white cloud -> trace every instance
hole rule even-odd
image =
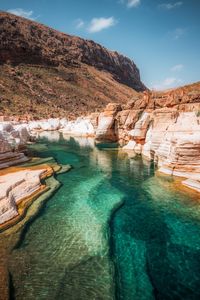
[[[177,79],[172,77],[168,77],[170,78],[166,78],[163,82],[163,85],[166,86],[170,86],[180,80]]]
[[[82,28],[83,26],[84,28],[85,22],[81,19],[80,18],[75,21],[76,27],[78,29]]]
[[[10,9],[6,11],[15,15],[23,17],[29,19],[33,20],[35,18],[31,17],[33,16],[33,12],[32,10],[28,11],[21,8],[17,8],[13,9]]]
[[[102,31],[102,30],[113,26],[117,24],[117,22],[114,17],[110,17],[108,18],[100,17],[102,18],[93,18],[90,23],[88,29],[89,32],[93,33]]]
[[[174,65],[171,69],[172,72],[177,72],[182,70],[184,66],[182,65],[184,64],[176,64],[178,65]]]
[[[137,7],[140,3],[142,1],[138,0],[128,0],[127,2],[127,6],[131,8],[132,7]]]
[[[157,6],[160,8],[166,10],[171,10],[179,7],[183,5],[183,2],[181,1],[177,1],[179,2],[171,3],[163,3]]]
[[[176,28],[175,30],[171,32],[171,35],[174,40],[177,40],[185,34],[186,30],[187,29],[181,28]]]
[[[118,2],[125,4],[127,4],[125,5],[129,8],[136,7],[141,3],[141,0],[121,0]]]
[[[177,78],[173,77],[168,77],[166,78],[161,82],[157,84],[153,85],[153,89],[158,90],[162,90],[169,89],[173,87],[175,87],[179,85],[183,82],[182,79]]]

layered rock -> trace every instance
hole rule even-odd
[[[117,104],[111,103],[109,104],[108,104],[104,112],[103,112],[99,115],[98,122],[98,126],[96,132],[96,141],[103,141],[110,142],[114,142],[118,140],[118,136],[116,122],[116,118],[115,118],[119,110],[120,111],[121,110],[121,106]]]
[[[0,169],[4,168],[24,162],[28,160],[28,159],[24,154],[22,151],[24,148],[27,142],[30,138],[29,132],[28,131],[24,125],[19,125],[13,126],[11,123],[5,122],[1,123],[0,124]]]
[[[40,189],[41,186],[40,177],[46,170],[25,170],[18,172],[10,173],[6,175],[0,176],[0,224],[2,224],[18,215],[18,204],[24,199],[30,196]]]
[[[139,120],[136,122],[133,130],[129,131],[129,136],[139,144],[143,144],[144,140],[145,140],[147,131],[150,123],[150,113],[146,112],[143,112]]]
[[[189,179],[184,181],[184,185],[200,191],[200,97],[200,85],[198,84],[163,93],[144,93],[143,97],[136,98],[134,102],[129,103],[127,107],[119,112],[106,110],[99,115],[99,121],[96,133],[96,141],[103,140],[118,141],[124,151],[134,150],[136,154],[142,154],[144,158],[154,161],[158,166],[160,172]]]
[[[122,145],[130,140],[130,137],[129,132],[134,128],[135,124],[138,120],[140,115],[141,115],[142,111],[138,110],[133,110],[128,106],[117,114],[117,120],[116,124],[117,128],[117,132],[119,139],[119,144]]]

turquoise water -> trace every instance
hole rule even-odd
[[[41,157],[53,156],[59,163],[72,165],[73,169],[69,172],[56,177],[63,185],[49,200],[40,212],[37,218],[26,228],[20,242],[12,252],[9,261],[9,269],[11,277],[11,299],[23,300],[64,299],[70,300],[111,299],[135,300],[168,299],[200,299],[200,205],[195,194],[176,189],[173,179],[163,176],[154,176],[154,166],[144,161],[140,157],[131,158],[125,153],[112,149],[96,148],[92,139],[64,137],[60,138],[54,133],[42,139],[32,148],[33,153]]]

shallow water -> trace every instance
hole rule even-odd
[[[96,149],[92,139],[63,137],[51,132],[47,137],[43,137],[32,149],[33,153],[41,157],[53,156],[59,163],[73,165],[73,169],[68,173],[60,175],[56,178],[62,183],[62,187],[51,197],[36,219],[29,226],[9,258],[9,269],[12,281],[11,298],[19,300],[68,299],[78,300],[103,299],[143,300],[160,299],[200,299],[200,205],[195,194],[177,188],[176,182],[170,177],[154,175],[154,167],[140,158],[129,158],[127,154],[113,149]]]

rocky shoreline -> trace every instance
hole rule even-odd
[[[1,121],[0,126],[0,169],[4,170],[3,176],[0,172],[0,224],[4,223],[18,215],[17,207],[17,203],[42,189],[41,178],[50,176],[54,173],[49,168],[48,164],[39,166],[34,170],[29,167],[24,167],[24,169],[16,168],[14,176],[9,167],[21,164],[31,160],[25,155],[26,149],[26,144],[33,141],[42,132],[48,131],[61,132],[65,135],[94,137],[96,144],[107,143],[116,143],[121,150],[131,153],[132,156],[141,154],[143,158],[154,162],[158,167],[158,172],[179,177],[183,179],[181,184],[200,193],[200,104],[199,102],[200,94],[185,94],[181,89],[175,95],[171,92],[163,96],[162,101],[163,108],[158,107],[159,95],[144,93],[143,98],[137,99],[132,103],[128,103],[125,107],[111,102],[102,113],[94,113],[86,117],[80,117],[73,121],[65,119],[59,119],[11,121]],[[152,101],[154,104],[152,108]]]
[[[158,171],[168,175],[178,176],[185,179],[183,182],[184,185],[199,192],[200,190],[200,115],[198,114],[200,107],[199,102],[191,105],[185,105],[182,111],[177,107],[169,108],[161,108],[153,110],[133,110],[123,109],[117,104],[111,104],[107,106],[104,112],[99,115],[99,124],[96,131],[96,141],[100,143],[106,140],[108,142],[118,142],[119,146],[125,151],[132,151],[137,154],[150,161],[154,161],[158,167]]]
[[[46,178],[51,177],[56,173],[59,173],[70,170],[70,166],[61,166],[57,164],[53,158],[46,159],[32,158],[28,157],[26,147],[27,144],[34,141],[35,137],[35,133],[32,132],[27,124],[15,122],[1,122],[0,125],[0,231],[2,231],[17,223],[25,216],[27,208],[30,206],[34,199],[38,198],[42,194],[47,192],[49,188],[43,182]]]

